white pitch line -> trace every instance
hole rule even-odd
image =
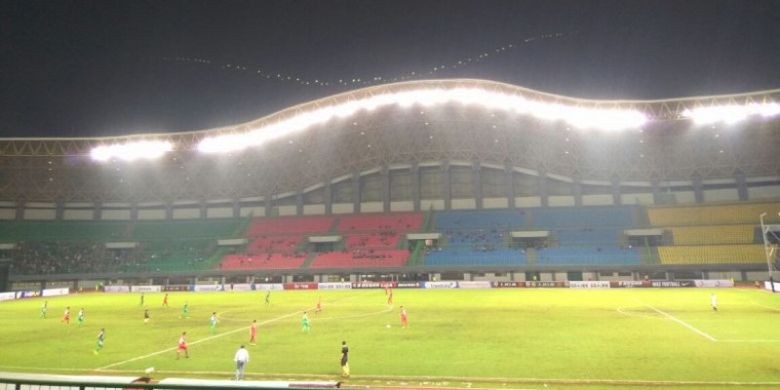
[[[94,369],[98,371],[103,370],[139,360],[169,352],[174,351],[179,347],[173,347],[162,350],[133,358],[110,364],[106,366]],[[248,329],[247,325],[239,328],[202,339],[189,343],[189,345],[193,345],[205,342],[241,331],[245,331]],[[292,313],[260,322],[259,325],[263,325],[283,319],[304,312],[302,311],[297,311]]]
[[[780,343],[780,339],[731,339],[727,340],[717,340],[720,342],[747,343]]]
[[[472,382],[511,383],[543,383],[576,385],[581,384],[596,385],[600,384],[611,385],[668,386],[672,385],[701,386],[780,386],[780,381],[719,381],[691,380],[687,381],[640,379],[617,379],[547,378],[519,377],[514,378],[502,377],[470,377],[448,376],[412,376],[378,375],[365,374],[367,375],[353,375],[349,378],[366,381],[401,381],[414,382],[435,381],[462,382],[467,383]],[[259,378],[277,378],[301,380],[309,378],[324,379],[331,379],[338,376],[338,374],[267,373],[258,373],[246,372],[247,376]],[[208,375],[234,375],[235,371],[214,371],[166,370],[158,370],[157,374],[191,375],[195,374]],[[137,372],[137,370],[109,370],[105,372],[126,373]],[[408,385],[404,388],[420,388],[413,385]]]
[[[646,306],[669,319],[683,326],[705,338],[713,342],[717,342],[718,340],[712,336],[707,333],[702,331],[688,323],[675,317],[648,304],[642,303]]]

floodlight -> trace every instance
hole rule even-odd
[[[446,89],[442,88],[432,88],[383,93],[318,108],[308,112],[300,113],[275,123],[261,126],[246,133],[209,137],[202,140],[198,146],[198,150],[205,153],[220,153],[239,150],[252,146],[260,145],[268,141],[293,134],[338,118],[344,119],[364,110],[372,111],[382,107],[395,105],[401,108],[407,108],[417,105],[428,107],[450,104],[472,105],[482,107],[489,110],[502,110],[535,117],[543,120],[561,121],[579,129],[598,129],[614,131],[641,127],[649,120],[644,114],[635,110],[607,109],[578,107],[562,104],[528,100],[523,96],[492,91],[480,88],[459,87]]]
[[[173,149],[173,145],[167,141],[138,141],[121,144],[116,144],[97,146],[90,151],[90,155],[93,160],[104,162],[113,159],[117,159],[125,161],[132,161],[142,159],[150,160],[158,158],[162,156]]]

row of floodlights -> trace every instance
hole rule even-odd
[[[335,119],[344,119],[363,111],[369,112],[380,108],[394,105],[403,108],[415,106],[430,107],[448,104],[456,104],[530,116],[543,120],[562,122],[569,126],[580,129],[592,129],[608,131],[617,131],[640,128],[650,120],[645,114],[636,110],[589,108],[530,100],[522,96],[502,93],[476,88],[453,88],[449,89],[424,89],[380,94],[320,107],[307,112],[297,113],[279,121],[237,134],[220,135],[206,138],[199,143],[198,150],[204,153],[227,153],[261,145],[269,141],[292,135]],[[780,113],[780,105],[775,103],[703,107],[684,111],[682,115],[698,124],[733,123],[755,116],[769,117]],[[94,147],[90,157],[99,161],[118,159],[127,161],[158,158],[174,148],[169,141],[140,141]]]

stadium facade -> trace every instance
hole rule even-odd
[[[761,115],[761,109],[773,110],[780,98],[780,90],[728,95],[645,101],[611,101],[574,99],[484,80],[428,80],[378,86],[348,92],[292,107],[252,122],[222,128],[180,133],[147,134],[105,138],[21,138],[0,140],[0,218],[8,223],[30,221],[157,221],[375,213],[542,208],[719,204],[723,202],[770,202],[780,200],[780,118]],[[127,161],[114,154],[95,161],[95,148],[139,142],[166,142],[170,146],[155,159]],[[593,115],[623,113],[643,118],[635,124],[607,126]],[[739,273],[758,271],[759,265],[733,267],[717,264],[707,269]],[[240,144],[261,128],[272,135],[250,146]],[[449,273],[450,267],[415,269],[406,267],[398,272]],[[295,273],[320,275],[310,270],[267,272],[275,277],[293,278]],[[429,93],[430,101],[391,100],[395,97]],[[620,269],[670,270],[675,267],[644,264]],[[523,266],[522,270],[565,272],[568,268]],[[506,97],[529,104],[521,110],[513,110]],[[691,112],[706,110],[711,120],[695,120]],[[330,107],[351,106],[351,110],[319,115]],[[216,277],[232,274],[214,270],[197,274]],[[19,281],[32,281],[41,276],[16,276]],[[461,97],[440,99],[453,90]],[[759,109],[736,112],[740,106]],[[210,142],[221,137],[235,142]],[[491,271],[491,266],[466,272]],[[315,121],[309,114],[320,113]]]

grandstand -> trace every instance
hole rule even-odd
[[[724,96],[621,102],[574,99],[484,80],[430,80],[370,87],[300,105],[252,122],[225,128],[184,133],[86,139],[1,139],[0,150],[4,157],[0,169],[0,253],[13,260],[11,281],[20,286],[82,279],[93,281],[128,280],[248,280],[271,277],[286,281],[317,281],[370,278],[425,279],[433,278],[520,280],[534,275],[542,280],[671,278],[678,274],[705,277],[710,274],[738,280],[761,280],[777,258],[766,258],[758,216],[765,212],[765,224],[780,224],[779,120],[750,105],[772,108],[780,93],[773,91]],[[698,118],[697,109],[727,104],[748,107],[740,118]],[[145,148],[132,147],[143,139]]]

